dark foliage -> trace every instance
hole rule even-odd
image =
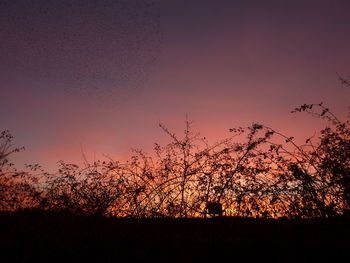
[[[159,126],[171,140],[166,146],[155,144],[153,156],[141,150],[134,150],[134,154],[127,163],[122,163],[110,159],[87,163],[83,167],[59,161],[57,172],[53,174],[45,173],[39,165],[27,165],[27,171],[17,171],[10,161],[11,155],[23,149],[13,145],[13,138],[8,131],[3,131],[0,136],[0,211],[10,211],[32,209],[67,212],[79,215],[99,215],[113,217],[140,218],[174,218],[226,216],[268,218],[284,217],[291,218],[318,218],[345,217],[349,215],[350,207],[350,119],[341,122],[323,103],[302,105],[291,112],[306,112],[325,121],[327,126],[316,136],[306,139],[304,144],[296,144],[294,137],[287,136],[269,127],[255,123],[250,126],[230,129],[230,137],[212,144],[199,134],[192,132],[192,122],[187,120],[183,136],[174,135],[163,123]],[[344,85],[349,84],[342,79]]]

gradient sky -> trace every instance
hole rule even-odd
[[[331,107],[341,118],[345,118],[350,96],[350,90],[337,81],[337,72],[345,77],[350,75],[350,2],[333,0],[303,1],[257,1],[123,0],[0,0],[0,130],[8,129],[15,135],[17,144],[26,146],[27,150],[17,156],[18,164],[37,162],[50,169],[60,160],[80,162],[82,148],[89,160],[101,157],[102,153],[122,159],[129,155],[131,147],[150,150],[155,142],[166,142],[167,138],[158,127],[159,120],[175,131],[182,132],[186,114],[195,121],[194,128],[213,141],[229,135],[228,128],[248,125],[254,122],[263,123],[289,135],[304,138],[313,134],[323,123],[308,116],[290,114],[290,110],[303,103],[318,103],[322,101]]]

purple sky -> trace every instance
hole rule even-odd
[[[151,149],[154,142],[166,142],[167,138],[158,127],[159,120],[175,131],[182,131],[186,114],[195,121],[194,128],[213,141],[228,136],[228,128],[260,122],[273,127],[289,135],[304,139],[322,126],[322,122],[303,115],[293,115],[288,112],[302,103],[323,102],[329,105],[341,118],[345,117],[349,105],[350,91],[337,81],[337,73],[346,76],[350,75],[350,1],[213,1],[89,0],[56,1],[52,0],[0,0],[0,129],[10,129],[19,144],[26,146],[27,150],[19,155],[17,160],[19,164],[38,162],[51,169],[59,159],[75,162],[81,161],[81,148],[89,159],[98,158],[104,153],[117,158],[124,158],[130,154],[130,147]]]

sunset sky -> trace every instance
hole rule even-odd
[[[26,147],[26,151],[17,156],[18,164],[37,162],[51,170],[57,161],[80,162],[82,149],[90,161],[104,154],[123,159],[131,154],[130,147],[150,150],[155,142],[165,143],[168,137],[157,126],[160,121],[176,132],[182,132],[186,113],[194,122],[194,128],[213,141],[229,135],[228,128],[260,122],[301,140],[317,131],[324,123],[309,116],[289,114],[291,110],[300,104],[325,102],[340,118],[345,118],[350,99],[350,89],[340,84],[337,73],[345,77],[350,76],[350,0],[313,1],[207,0],[158,0],[0,0],[0,130],[9,129],[16,138],[16,143]]]

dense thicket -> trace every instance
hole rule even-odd
[[[17,171],[9,160],[11,155],[22,150],[13,144],[13,138],[8,131],[3,131],[0,136],[0,210],[9,211],[24,209],[32,209],[66,211],[77,214],[88,214],[109,216],[141,218],[146,217],[202,217],[220,215],[246,217],[257,217],[320,218],[348,216],[350,209],[350,120],[341,121],[321,104],[304,104],[292,112],[307,112],[326,121],[326,126],[318,135],[307,139],[303,145],[297,144],[294,139],[261,124],[254,124],[249,127],[231,129],[231,137],[212,144],[198,134],[192,132],[191,122],[187,120],[184,134],[180,137],[168,130],[164,125],[160,124],[161,129],[169,136],[170,142],[165,145],[155,144],[154,153],[150,155],[140,150],[136,150],[128,162],[123,163],[109,159],[84,164],[83,168],[73,164],[60,162],[57,173],[52,174],[43,172],[39,165],[28,165],[26,171]]]

